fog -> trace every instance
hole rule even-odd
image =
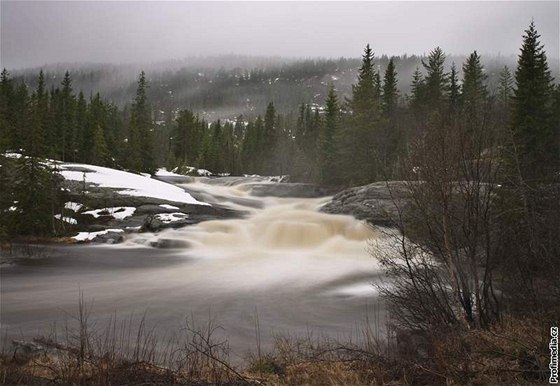
[[[424,54],[439,44],[448,54],[463,54],[477,50],[482,54],[512,55],[518,53],[523,32],[533,17],[550,58],[559,58],[559,5],[558,1],[540,2],[356,2],[146,2],[141,1],[103,2],[1,1],[0,66],[13,69],[65,62],[146,63],[197,56],[230,54],[293,57],[357,57],[369,41],[377,55]]]

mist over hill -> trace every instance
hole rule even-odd
[[[278,111],[284,113],[295,111],[301,103],[323,106],[328,85],[332,83],[342,99],[351,97],[352,86],[356,81],[361,58],[342,58],[336,59],[314,58],[263,57],[234,55],[200,57],[146,64],[65,63],[48,65],[43,67],[48,88],[59,86],[66,71],[71,73],[75,93],[82,91],[86,98],[98,92],[106,99],[123,108],[131,104],[135,92],[138,73],[142,70],[146,71],[149,86],[148,97],[156,113],[156,120],[174,119],[178,110],[187,108],[209,120],[222,119],[231,119],[242,114],[249,119],[264,113],[267,104],[273,101]],[[423,56],[404,56],[395,57],[400,97],[404,99],[409,92],[413,73],[416,68],[422,69]],[[487,73],[490,93],[494,91],[499,71],[506,65],[514,70],[517,57],[511,56],[483,57],[483,62]],[[15,79],[22,79],[31,88],[36,87],[36,78],[39,67],[12,71]],[[455,63],[459,72],[465,59],[464,55],[449,55],[445,63],[448,68]],[[383,74],[389,60],[389,56],[376,57],[376,65]],[[551,70],[554,75],[559,74],[558,63],[551,60]]]

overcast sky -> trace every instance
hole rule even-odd
[[[476,49],[483,54],[518,54],[523,32],[533,17],[550,59],[559,57],[559,2],[515,1],[483,2],[258,2],[207,2],[81,1],[65,2],[43,1],[0,1],[1,14],[0,65],[11,69],[63,62],[150,62],[196,56],[231,54],[301,57],[358,57],[366,43],[370,42],[376,54],[422,54],[439,45],[449,54],[469,53]]]

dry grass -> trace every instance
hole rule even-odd
[[[228,341],[222,335],[222,329],[210,315],[201,322],[192,316],[185,321],[184,327],[177,336],[167,338],[156,335],[154,329],[147,326],[143,315],[135,322],[132,317],[119,322],[115,317],[101,327],[90,323],[91,306],[81,296],[73,324],[65,326],[62,334],[34,339],[36,346],[20,342],[15,347],[8,344],[6,334],[2,338],[3,351],[0,357],[0,385],[215,385],[237,385],[246,384],[269,385],[516,385],[536,385],[545,383],[548,373],[548,351],[549,327],[555,323],[554,314],[533,316],[529,318],[507,318],[490,329],[456,332],[449,330],[422,334],[423,344],[414,346],[405,340],[407,353],[396,340],[396,334],[381,338],[366,325],[361,332],[362,336],[354,342],[347,340],[342,342],[309,333],[305,336],[276,335],[272,352],[263,352],[260,347],[260,328],[257,317],[255,323],[256,351],[248,356],[242,368],[236,368],[230,363]]]

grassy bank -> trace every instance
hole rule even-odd
[[[231,385],[251,384],[266,385],[530,385],[542,384],[549,378],[549,327],[554,324],[554,313],[535,315],[525,318],[508,318],[488,330],[454,331],[450,329],[430,332],[390,331],[387,337],[379,338],[366,326],[362,329],[363,337],[359,342],[337,341],[327,337],[276,335],[273,349],[267,352],[260,349],[260,325],[255,324],[255,349],[240,363],[233,363],[229,355],[229,343],[218,323],[210,318],[201,323],[192,316],[186,320],[182,329],[172,336],[164,337],[156,335],[155,329],[147,325],[144,318],[119,320],[112,318],[105,324],[90,324],[91,307],[82,300],[72,322],[48,336],[38,337],[31,341],[11,341],[4,333],[0,361],[0,384],[7,385],[208,385],[214,384]]]

